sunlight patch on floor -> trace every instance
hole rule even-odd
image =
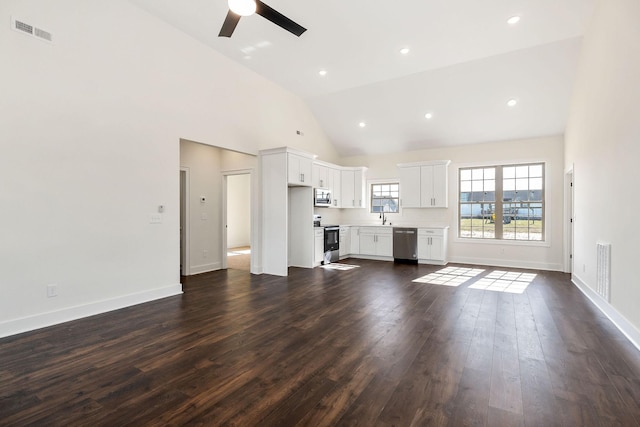
[[[493,291],[511,293],[522,294],[535,278],[537,274],[529,273],[525,273],[502,271],[496,270],[469,286],[469,288],[474,289],[488,290]]]
[[[337,263],[332,263],[328,264],[322,265],[320,266],[325,269],[338,270],[348,270],[359,267],[358,265],[343,264]]]
[[[251,254],[251,249],[228,249],[227,254],[228,257],[242,255],[246,255]]]
[[[412,282],[425,283],[457,287],[484,272],[484,269],[478,269],[454,267],[447,267],[445,268],[416,279]]]

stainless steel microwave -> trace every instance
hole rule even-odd
[[[331,206],[332,202],[332,198],[331,191],[325,188],[314,188],[314,206],[318,206],[327,207]]]

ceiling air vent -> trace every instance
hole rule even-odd
[[[34,34],[35,36],[50,42],[52,41],[52,35],[51,33],[36,27],[34,29]]]
[[[30,35],[44,41],[51,42],[53,41],[53,37],[52,33],[27,23],[22,20],[12,17],[11,22],[11,26],[13,30],[26,34]]]

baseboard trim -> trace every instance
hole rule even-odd
[[[213,263],[193,266],[190,267],[190,275],[192,275],[204,273],[219,270],[221,269],[221,263],[219,262],[215,262],[217,263]]]
[[[434,265],[439,266],[446,266],[449,262],[450,261],[434,260],[422,259],[418,259],[418,264]]]
[[[623,333],[638,350],[640,350],[640,332],[637,328],[615,309],[603,298],[587,285],[578,277],[576,275],[572,275],[571,281],[586,297],[590,299],[593,304]]]
[[[353,258],[370,260],[385,261],[394,261],[394,257],[378,256],[371,255],[357,254],[352,254],[347,257]]]
[[[449,261],[449,263],[480,265],[493,267],[516,268],[552,271],[558,271],[562,272],[565,267],[561,264],[555,264],[518,260],[496,259],[470,258],[460,257],[452,257]]]
[[[136,305],[176,295],[182,294],[182,284],[178,284],[104,300],[45,313],[7,321],[0,323],[0,338],[31,331],[87,317]]]

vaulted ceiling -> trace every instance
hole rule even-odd
[[[341,155],[379,154],[387,152],[562,134],[565,126],[574,77],[580,53],[582,35],[593,12],[595,0],[404,0],[375,2],[360,0],[264,0],[267,4],[308,29],[299,39],[258,15],[242,17],[231,38],[217,37],[228,10],[227,0],[129,0],[137,5],[223,54],[304,98]],[[517,24],[506,23],[513,15],[521,18]],[[508,100],[516,100],[516,106],[507,106]]]

